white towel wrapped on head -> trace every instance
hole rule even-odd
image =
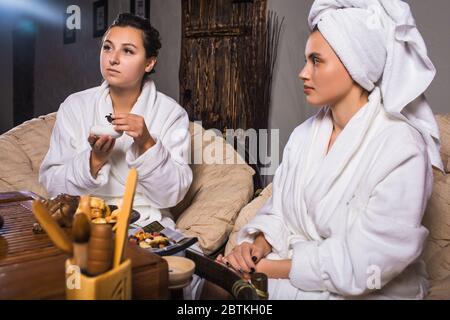
[[[429,156],[433,165],[443,171],[443,166],[439,151],[440,146],[439,137],[439,130],[432,112],[423,94],[430,85],[436,74],[436,69],[427,54],[427,49],[424,41],[416,26],[415,22],[408,4],[399,0],[316,0],[313,5],[309,17],[309,26],[312,31],[316,26],[340,59],[353,79],[370,93],[376,86],[380,87],[384,106],[387,112],[393,116],[409,123],[421,133],[426,143]]]

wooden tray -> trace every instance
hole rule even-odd
[[[35,234],[31,231],[35,220],[31,210],[31,201],[39,196],[29,192],[11,192],[9,193],[0,193],[0,214],[4,220],[4,225],[0,232],[0,299],[65,299],[65,260],[70,257],[54,246],[46,234]],[[132,299],[165,299],[169,298],[168,283],[168,267],[166,261],[154,254],[135,245],[130,244],[127,249],[126,256],[132,260]]]

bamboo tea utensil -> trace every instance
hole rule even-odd
[[[118,267],[121,263],[123,259],[124,252],[124,248],[128,237],[128,233],[129,223],[137,182],[137,171],[135,168],[131,168],[127,180],[121,209],[118,215],[118,219],[116,225],[117,226],[115,238],[115,242],[113,268]]]
[[[73,247],[73,256],[74,264],[80,267],[82,271],[87,271],[88,251],[88,246],[89,240],[91,233],[91,225],[90,220],[85,213],[79,213],[74,215],[74,220],[72,230],[72,234],[74,242]]]
[[[73,246],[71,240],[63,230],[51,216],[47,208],[38,200],[34,200],[32,204],[32,210],[34,215],[42,227],[46,232],[54,244],[59,248],[67,253],[72,254],[73,252]]]
[[[107,224],[93,224],[91,227],[91,235],[89,240],[88,253],[87,270],[90,276],[97,276],[106,272],[110,270],[112,266],[114,251],[114,246],[113,233],[111,225]]]

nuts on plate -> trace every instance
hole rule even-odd
[[[143,230],[138,230],[134,235],[130,237],[130,241],[133,241],[137,243],[140,247],[145,249],[152,248],[163,248],[171,244],[168,238],[163,235],[164,234],[153,232],[155,233],[148,233]]]

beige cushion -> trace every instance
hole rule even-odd
[[[236,218],[240,210],[251,200],[253,193],[253,169],[245,163],[225,140],[217,136],[211,131],[206,131],[196,124],[191,124],[192,148],[191,160],[196,152],[199,160],[199,152],[205,151],[204,157],[209,161],[207,165],[192,165],[194,179],[186,198],[176,207],[171,210],[177,220],[177,227],[190,236],[195,236],[199,238],[200,246],[206,254],[211,254],[225,244],[232,229]],[[225,164],[232,160],[243,164]],[[208,160],[207,154],[212,155],[213,159]],[[203,141],[203,145],[198,145],[198,141]],[[215,152],[223,150],[223,152],[217,153],[217,158]]]
[[[267,188],[262,191],[260,195],[242,209],[237,219],[232,231],[225,249],[225,255],[228,255],[233,249],[236,245],[238,231],[249,222],[257,213],[263,206],[272,194],[272,183]]]
[[[427,268],[431,283],[430,294],[429,298],[438,299],[449,299],[449,291],[445,294],[445,287],[448,290],[450,282],[450,175],[445,175],[434,169],[434,179],[433,192],[426,211],[423,222],[430,232],[423,255]],[[441,136],[441,154],[446,172],[449,172],[450,156],[450,115],[436,117],[439,125]]]
[[[447,244],[450,244],[450,175],[445,176],[440,172],[434,169],[434,177],[433,192],[429,202],[423,222],[430,232],[430,240],[443,241]]]
[[[436,119],[438,123],[440,129],[441,141],[441,155],[443,160],[445,171],[450,174],[450,114],[446,114],[448,115],[440,115],[436,116]]]
[[[221,137],[217,137],[212,131],[204,131],[201,126],[191,123],[190,128],[193,148],[191,158],[195,159],[195,154],[208,153],[214,156],[214,160],[205,164],[191,165],[194,176],[193,183],[185,199],[176,207],[171,210],[177,220],[177,226],[188,234],[199,238],[200,245],[207,254],[213,252],[224,245],[233,226],[236,217],[239,212],[250,200],[253,194],[253,177],[254,172]],[[20,190],[29,190],[45,197],[49,196],[44,188],[38,183],[39,167],[48,150],[51,133],[56,117],[56,112],[27,122],[0,136],[0,192]],[[241,164],[220,165],[231,159],[236,159]],[[219,152],[222,149],[228,152]]]
[[[38,182],[39,171],[40,165],[47,152],[51,133],[56,117],[56,113],[30,120],[0,136],[0,191],[28,190],[43,196],[47,196],[47,192]]]

